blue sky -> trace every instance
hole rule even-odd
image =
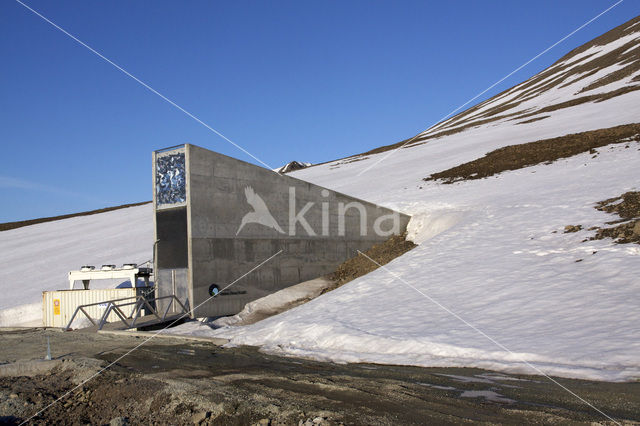
[[[610,1],[390,1],[108,1],[23,1],[273,167],[294,160],[316,162],[328,161],[408,138],[426,129],[455,108],[614,3]],[[0,3],[0,109],[0,136],[4,161],[0,174],[0,222],[55,215],[151,199],[151,151],[188,142],[247,161],[256,162],[14,1],[6,0]],[[640,14],[640,2],[627,0],[483,96],[479,101],[532,76],[572,49]]]

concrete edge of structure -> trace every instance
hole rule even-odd
[[[103,334],[109,334],[119,336],[139,337],[158,338],[196,341],[210,343],[218,346],[222,346],[229,343],[230,339],[212,337],[196,336],[173,334],[160,333],[156,332],[140,331],[114,330],[99,330],[98,333]]]

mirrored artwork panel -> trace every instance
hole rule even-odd
[[[186,202],[186,187],[185,164],[185,152],[174,153],[158,156],[156,160],[156,200],[158,206],[182,203]]]

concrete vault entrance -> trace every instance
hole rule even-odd
[[[153,153],[155,229],[154,261],[157,296],[175,295],[189,307],[192,317],[228,315],[238,313],[246,303],[286,287],[332,272],[339,264],[389,237],[405,231],[409,216],[325,188],[192,145],[186,144]],[[274,258],[207,302],[208,298],[278,252]]]

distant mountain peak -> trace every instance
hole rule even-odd
[[[312,163],[293,161],[291,161],[285,165],[275,171],[279,172],[277,173],[288,173],[296,170],[300,170],[310,166],[312,165]]]

